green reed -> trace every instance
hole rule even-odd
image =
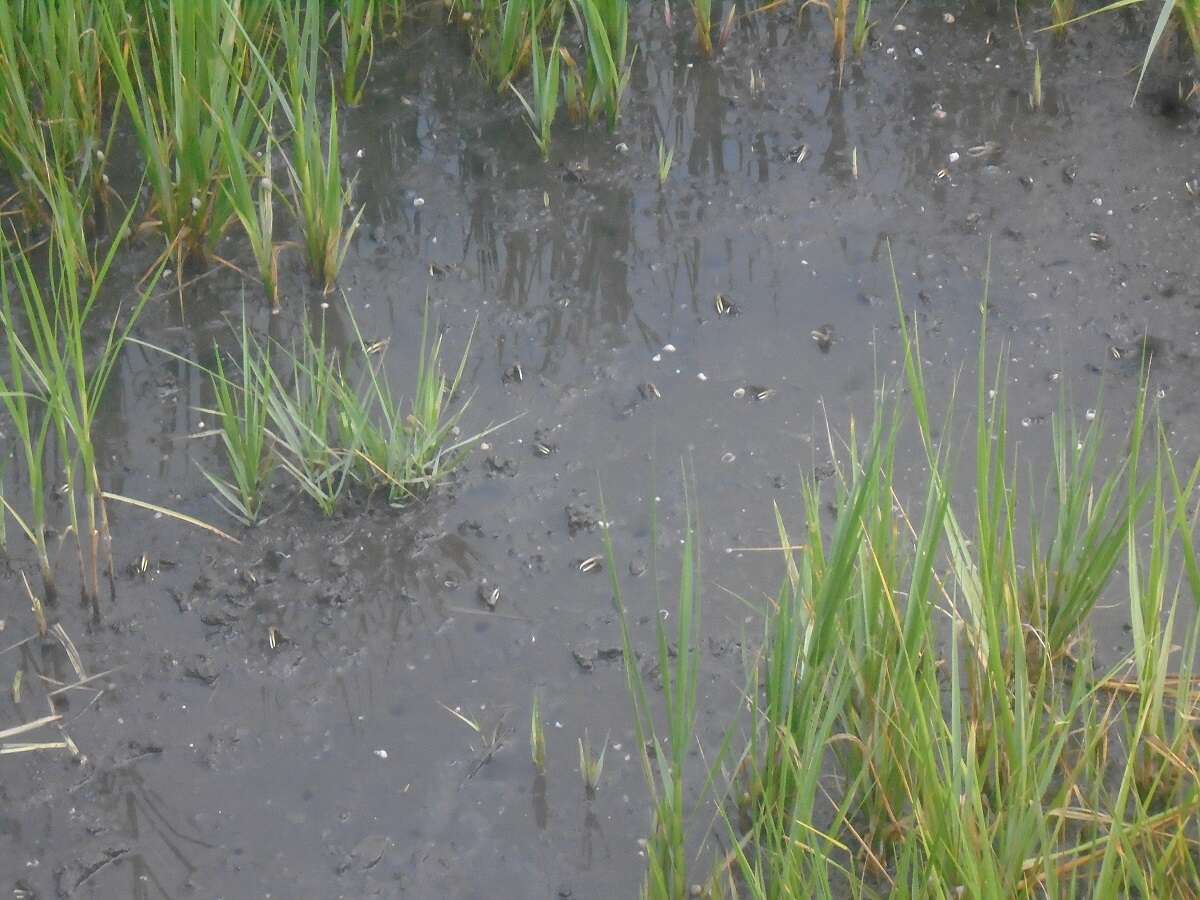
[[[231,365],[219,350],[211,369],[197,366],[208,375],[213,391],[213,407],[201,410],[216,417],[211,434],[220,436],[227,476],[201,470],[217,492],[218,503],[232,516],[247,526],[260,521],[273,474],[281,472],[326,515],[332,515],[354,486],[385,493],[391,503],[402,504],[424,495],[448,477],[475,443],[492,429],[464,438],[457,429],[467,403],[454,404],[464,372],[470,340],[452,377],[442,370],[442,338],[430,339],[425,315],[413,389],[408,403],[398,399],[383,369],[382,351],[363,343],[349,306],[347,312],[358,342],[355,352],[340,353],[327,345],[323,326],[317,336],[304,324],[299,340],[288,346],[257,339],[243,316]],[[353,379],[346,374],[346,367],[358,374]]]
[[[270,369],[265,400],[270,438],[280,466],[325,515],[332,515],[351,480],[353,454],[336,446],[334,422],[337,403],[346,387],[338,359],[327,345],[324,326],[315,339],[306,319],[299,339],[285,354],[288,363],[281,372]]]
[[[871,426],[864,434],[851,422],[830,483],[802,482],[803,532],[794,539],[776,511],[784,574],[780,590],[765,610],[763,640],[747,653],[748,740],[732,755],[728,736],[705,780],[736,759],[716,811],[728,849],[710,871],[701,893],[742,898],[839,897],[1192,896],[1200,889],[1193,834],[1200,817],[1200,788],[1193,774],[1197,749],[1192,724],[1200,704],[1196,667],[1200,573],[1195,547],[1197,464],[1179,475],[1162,427],[1147,431],[1143,388],[1125,446],[1108,472],[1099,473],[1099,425],[1075,432],[1064,404],[1053,423],[1055,453],[1043,508],[1024,508],[1008,435],[1003,365],[990,375],[982,333],[973,425],[961,431],[951,415],[939,415],[935,434],[918,337],[902,318],[905,389],[889,407],[881,390]],[[653,741],[647,693],[635,665],[626,669],[638,737],[657,749],[642,760],[655,817],[642,896],[675,900],[687,896],[687,838],[676,802],[684,765],[664,761],[695,741],[695,724],[678,689],[684,649],[699,641],[682,630],[698,586],[685,540],[676,659],[663,652],[664,704],[674,728],[669,745]],[[1101,668],[1091,648],[1088,619],[1101,596],[1125,596],[1134,651]],[[928,478],[920,495],[907,500],[895,479],[898,438],[915,420]],[[954,462],[962,454],[973,460],[973,476],[956,492]],[[627,655],[634,647],[615,580],[613,590]],[[1113,574],[1122,567],[1127,575],[1118,595]],[[957,434],[975,437],[961,454]]]
[[[156,281],[158,273],[128,308],[106,313],[109,319],[97,343],[91,326],[110,267],[127,234],[131,212],[118,227],[103,256],[83,265],[74,254],[86,245],[75,189],[63,171],[54,171],[47,197],[52,225],[46,253],[45,272],[38,272],[18,242],[0,234],[4,304],[3,318],[9,351],[9,387],[0,386],[22,446],[31,499],[30,519],[21,520],[9,503],[5,505],[36,548],[47,602],[56,596],[54,574],[46,547],[44,494],[49,477],[62,479],[71,531],[75,537],[83,598],[99,615],[99,584],[102,559],[111,588],[114,576],[112,543],[94,439],[99,404],[124,345]],[[64,470],[50,474],[45,467],[45,453],[52,434],[62,458]],[[20,301],[18,320],[9,293],[9,284]]]
[[[544,161],[549,158],[552,125],[557,113],[560,63],[559,44],[559,33],[555,33],[554,42],[544,58],[536,29],[531,37],[531,52],[532,104],[527,100],[514,85],[512,89],[525,111],[528,119],[527,124]]]
[[[866,48],[870,33],[871,24],[870,20],[871,0],[857,0],[857,6],[851,43],[855,57],[861,57]]]
[[[279,310],[278,256],[279,249],[274,240],[274,207],[275,193],[272,161],[276,145],[268,123],[266,146],[260,159],[247,152],[248,148],[240,144],[234,124],[225,112],[218,114],[222,153],[226,159],[225,168],[228,176],[221,186],[227,204],[242,226],[256,263],[259,277],[272,308]]]
[[[363,348],[362,373],[356,383],[342,382],[336,412],[341,447],[354,456],[355,474],[362,483],[382,489],[391,503],[402,504],[428,491],[452,472],[483,433],[464,439],[455,436],[458,423],[466,409],[466,402],[452,410],[452,403],[460,387],[470,346],[470,337],[454,374],[448,376],[442,367],[442,336],[430,340],[428,312],[423,319],[413,394],[407,408],[395,395],[382,370],[382,358],[371,359],[352,313],[350,318],[355,334]]]
[[[606,115],[610,131],[616,127],[623,95],[628,85],[632,64],[628,39],[629,15],[628,0],[572,0],[572,7],[581,30],[584,34],[587,57],[583,79],[583,92],[589,119],[594,121],[602,112]]]
[[[340,0],[336,17],[341,45],[341,65],[342,69],[341,88],[342,100],[349,106],[356,106],[361,102],[365,89],[365,81],[370,69],[374,51],[374,36],[373,29],[376,24],[376,0]]]
[[[265,99],[267,80],[263,67],[254,64],[257,53],[250,35],[269,34],[262,26],[267,7],[265,3],[236,0],[199,0],[164,5],[148,0],[131,3],[136,15],[122,16],[117,10],[103,9],[98,30],[144,161],[151,197],[150,218],[181,258],[193,252],[211,252],[235,215],[228,192],[222,188],[237,160],[258,149],[265,125],[259,111]],[[242,152],[227,152],[230,141]]]
[[[670,171],[672,167],[674,158],[674,148],[668,148],[663,140],[660,138],[657,147],[657,172],[658,182],[660,186],[664,186],[669,178]]]
[[[459,16],[470,36],[476,57],[490,81],[501,89],[512,82],[526,62],[527,46],[532,32],[536,30],[539,24],[534,13],[536,0],[461,0]]]
[[[284,54],[284,74],[282,82],[271,73],[268,62],[259,56],[259,63],[292,130],[289,151],[285,159],[291,184],[294,209],[302,231],[308,265],[327,293],[332,290],[363,213],[362,207],[347,224],[345,214],[352,205],[352,183],[345,180],[341,170],[338,120],[336,102],[331,100],[327,132],[323,136],[318,105],[320,5],[316,0],[293,4],[275,0],[274,8],[280,29],[281,50]]]
[[[621,635],[627,689],[633,704],[635,745],[650,798],[651,823],[645,846],[647,874],[642,897],[679,900],[692,895],[687,856],[686,812],[684,801],[685,767],[694,740],[700,655],[697,648],[701,633],[701,574],[695,546],[697,524],[689,508],[683,539],[675,617],[674,648],[663,616],[655,616],[655,641],[659,676],[662,684],[665,723],[659,730],[643,676],[636,662],[638,658],[614,554],[609,526],[605,523],[603,537],[613,603]],[[657,533],[657,514],[651,506],[651,533]],[[653,571],[656,609],[662,606],[657,595],[657,571]]]
[[[201,468],[202,473],[217,491],[219,504],[232,516],[245,525],[252,525],[258,520],[274,461],[269,449],[267,425],[270,393],[273,386],[269,347],[261,344],[253,337],[243,313],[238,350],[236,377],[228,373],[223,352],[214,345],[215,364],[209,373],[215,408],[203,410],[217,418],[215,433],[221,438],[226,465],[232,478],[226,479]]]
[[[39,180],[42,167],[36,163],[43,156],[66,171],[71,182],[79,187],[85,205],[104,187],[104,168],[111,129],[105,136],[105,64],[96,26],[102,12],[120,4],[120,0],[59,0],[53,3],[16,0],[0,7],[0,117],[6,124],[0,135],[0,159],[5,159],[25,200],[27,210],[44,212],[44,192],[49,186]]]

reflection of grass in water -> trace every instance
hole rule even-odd
[[[865,435],[853,425],[836,467],[833,526],[821,522],[825,503],[815,483],[804,483],[805,534],[795,542],[777,515],[786,578],[767,609],[760,651],[751,656],[744,696],[751,718],[748,740],[734,746],[731,727],[703,785],[724,772],[728,790],[716,806],[729,849],[706,879],[711,895],[863,897],[1194,896],[1200,888],[1200,871],[1192,845],[1200,804],[1193,723],[1200,706],[1195,676],[1198,624],[1176,622],[1182,593],[1200,602],[1193,510],[1200,465],[1180,474],[1161,430],[1145,428],[1143,391],[1126,448],[1106,480],[1094,484],[1100,426],[1074,433],[1061,409],[1055,427],[1055,460],[1043,510],[1020,512],[1015,458],[1007,446],[1003,365],[989,382],[982,337],[976,393],[973,493],[966,520],[950,499],[954,459],[960,455],[948,415],[935,436],[924,386],[919,338],[904,326],[907,399],[888,409],[881,402]],[[699,638],[699,576],[689,527],[684,544],[675,654],[657,625],[667,733],[658,733],[638,667],[626,668],[653,812],[643,896],[673,900],[690,895],[682,786],[687,748],[695,741],[696,643]],[[1121,567],[1134,651],[1105,669],[1097,666],[1088,637],[1088,616]],[[905,419],[916,418],[929,472],[923,497],[908,505],[894,485],[896,441]],[[627,660],[636,659],[619,586],[612,582]],[[1029,562],[1017,549],[1028,530]],[[1040,523],[1053,523],[1043,541]]]
[[[344,221],[352,202],[350,183],[341,170],[337,104],[357,105],[363,98],[379,31],[397,33],[406,0],[342,0],[331,7],[314,0],[296,3],[241,0],[108,0],[16,1],[0,7],[0,158],[13,178],[29,220],[47,217],[42,155],[80,189],[75,195],[84,211],[108,192],[103,167],[117,118],[127,115],[148,176],[149,200],[144,226],[159,229],[178,258],[197,252],[210,256],[235,219],[246,233],[269,300],[278,301],[270,158],[280,148],[292,186],[292,212],[299,222],[309,266],[327,290],[335,282],[362,212]],[[605,119],[615,129],[636,52],[629,42],[629,0],[448,0],[449,17],[464,27],[484,75],[502,92],[527,78],[532,87],[519,93],[538,147],[545,157],[560,101],[573,121]],[[815,4],[828,15],[840,83],[848,53],[862,54],[870,34],[870,1],[798,0],[800,10]],[[1174,24],[1200,55],[1200,0],[1165,0],[1143,62],[1142,75]],[[721,48],[732,32],[736,5],[716,24],[711,0],[691,0],[699,49],[706,57]],[[1120,0],[1076,17],[1074,0],[1049,0],[1050,27],[1060,33],[1080,19],[1141,1]],[[283,107],[290,128],[274,143],[268,127],[275,104]],[[791,0],[768,0],[750,11],[763,14]],[[331,77],[329,109],[318,89],[325,73]],[[338,42],[332,72],[322,43]]]

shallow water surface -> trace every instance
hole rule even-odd
[[[780,575],[777,557],[748,549],[777,543],[772,502],[800,529],[799,478],[827,472],[830,434],[839,443],[902,374],[887,248],[921,337],[935,404],[965,377],[959,412],[969,413],[985,263],[991,250],[989,330],[1008,361],[1010,417],[1023,460],[1044,458],[1062,383],[1080,420],[1102,388],[1116,442],[1137,387],[1139,337],[1157,338],[1152,385],[1176,449],[1194,454],[1200,350],[1200,205],[1183,188],[1196,169],[1200,122],[1194,106],[1163,115],[1156,84],[1130,109],[1131,79],[1146,34],[1096,24],[1053,46],[1039,34],[1047,100],[1038,114],[1025,101],[1034,59],[1005,15],[967,9],[948,25],[939,10],[904,8],[895,32],[887,12],[875,45],[834,90],[823,29],[787,13],[749,17],[715,63],[694,59],[685,22],[669,33],[646,9],[635,24],[641,49],[618,131],[558,129],[550,164],[540,162],[511,101],[482,87],[455,34],[423,24],[375,61],[364,105],[347,117],[344,145],[366,215],[340,283],[366,340],[389,339],[385,363],[401,384],[409,383],[426,298],[455,356],[474,327],[465,385],[468,433],[510,419],[427,504],[397,513],[378,501],[327,520],[281,490],[240,547],[127,508],[112,509],[120,564],[147,556],[147,573],[125,573],[98,629],[64,600],[61,616],[91,672],[114,668],[101,699],[65,709],[85,764],[42,752],[3,759],[0,884],[47,897],[631,897],[638,891],[648,819],[605,575],[578,572],[578,560],[600,552],[601,487],[639,642],[651,648],[654,617],[669,607],[684,512],[683,466],[694,472],[706,593],[700,738],[715,741],[734,717],[745,655],[762,623],[754,612]],[[196,465],[220,466],[213,442],[203,440],[207,384],[185,365],[131,346],[113,386],[102,440],[110,488],[232,528]],[[219,269],[142,320],[142,337],[175,352],[203,359],[243,307],[238,277]],[[285,252],[284,313],[272,319],[246,288],[253,325],[286,341],[304,313],[323,318],[334,341],[354,337],[340,297],[321,298]],[[30,561],[16,545],[2,579],[9,635],[26,633],[19,573]],[[611,740],[599,794],[585,798],[575,742]],[[527,753],[528,708],[536,691],[547,730],[548,773],[536,778]],[[63,663],[28,647],[0,657],[0,677]],[[1121,650],[1123,617],[1117,610],[1097,616],[1102,650]],[[654,169],[659,138],[675,148],[675,167],[661,189]],[[19,709],[2,699],[2,724],[42,715],[28,696]],[[456,708],[499,738],[492,748],[444,707]],[[910,451],[900,482],[920,485],[922,456]],[[494,614],[477,599],[481,582],[502,589]],[[660,578],[627,576],[657,555]],[[716,315],[717,292],[736,304],[738,316]],[[761,402],[734,393],[746,386],[772,390]],[[656,555],[649,512],[660,498]],[[519,362],[524,381],[502,377]]]

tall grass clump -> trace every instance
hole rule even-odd
[[[700,569],[695,547],[696,524],[689,508],[684,531],[675,617],[674,642],[662,615],[654,616],[656,653],[663,694],[664,722],[660,729],[640,670],[614,555],[609,525],[604,525],[604,543],[613,602],[621,634],[627,688],[633,703],[635,737],[639,760],[650,797],[651,821],[645,847],[647,874],[642,897],[680,900],[691,895],[686,842],[687,813],[684,798],[684,770],[695,733],[699,654],[696,646],[700,635]],[[655,609],[660,608],[655,571]],[[656,516],[652,510],[651,532],[656,532]]]
[[[278,257],[280,248],[274,241],[274,210],[275,192],[272,161],[275,142],[268,125],[266,148],[259,160],[240,144],[235,127],[226,110],[219,120],[223,154],[227,157],[227,178],[221,186],[228,204],[242,226],[254,257],[260,281],[273,310],[280,309],[279,294]]]
[[[224,478],[201,468],[202,472],[217,491],[220,505],[231,515],[244,524],[251,525],[258,519],[274,459],[269,454],[267,430],[269,400],[272,383],[269,349],[253,338],[243,312],[236,377],[229,375],[222,351],[216,347],[214,368],[209,372],[215,407],[204,411],[216,417],[216,432],[220,437],[230,478]]]
[[[470,38],[475,56],[488,80],[501,89],[506,88],[519,73],[525,64],[532,32],[537,31],[542,26],[537,14],[538,0],[458,0],[455,5],[459,21],[464,25]]]
[[[50,186],[43,181],[42,156],[64,171],[87,205],[103,187],[104,169],[111,130],[105,135],[106,89],[106,67],[97,28],[100,16],[121,5],[121,0],[59,0],[50,4],[39,0],[15,0],[0,6],[0,122],[0,159],[5,161],[29,211],[45,215],[44,193]]]
[[[457,467],[471,447],[492,429],[464,437],[457,428],[468,403],[457,401],[471,340],[452,375],[443,370],[442,337],[430,339],[428,314],[424,318],[413,387],[407,401],[396,394],[384,368],[383,354],[364,344],[347,306],[356,341],[351,350],[328,346],[323,325],[317,333],[305,323],[298,340],[288,345],[256,338],[244,315],[231,353],[217,351],[212,368],[202,368],[212,382],[213,406],[200,411],[215,417],[214,427],[205,434],[220,437],[224,474],[202,469],[224,511],[247,526],[259,522],[280,472],[325,515],[332,515],[351,492],[380,493],[397,506],[427,495]]]
[[[345,389],[345,382],[338,359],[327,344],[323,325],[316,338],[306,319],[300,337],[286,353],[286,365],[270,369],[266,403],[269,431],[279,465],[326,516],[332,515],[351,480],[353,455],[337,446],[335,421],[338,398]]]
[[[1008,437],[1004,366],[990,370],[983,331],[974,395],[975,421],[957,425],[952,414],[930,410],[919,338],[902,319],[904,390],[890,406],[880,397],[866,432],[851,423],[843,443],[830,448],[836,459],[832,484],[802,483],[803,531],[794,537],[776,512],[784,572],[780,589],[765,611],[763,637],[748,658],[748,739],[736,757],[724,746],[715,759],[735,761],[717,811],[726,847],[703,888],[714,895],[756,897],[966,897],[1195,896],[1200,889],[1194,834],[1200,815],[1194,724],[1200,697],[1196,666],[1200,580],[1195,547],[1197,463],[1181,473],[1160,427],[1149,427],[1143,390],[1122,448],[1102,472],[1099,425],[1073,430],[1065,402],[1055,418],[1050,473],[1041,508],[1021,502],[1029,492]],[[664,761],[696,737],[673,680],[665,677],[663,702],[682,733],[643,762],[655,816],[643,897],[685,897],[681,870],[687,839],[674,811],[676,769]],[[1101,600],[1127,610],[1133,651],[1114,659],[1097,657],[1088,625]],[[896,477],[899,438],[914,424],[927,475],[921,491],[911,498]],[[635,666],[627,671],[637,727],[650,735],[647,694]],[[680,630],[677,657],[662,664],[682,672],[688,637]],[[970,460],[967,478],[955,486],[959,458]],[[680,596],[680,629],[695,598]],[[621,615],[627,655],[632,646]]]
[[[629,0],[573,0],[572,4],[579,26],[585,37],[586,62],[582,85],[573,88],[584,99],[589,120],[594,121],[602,114],[606,117],[610,131],[615,129],[619,115],[621,101],[628,84],[632,67],[632,53],[629,47]]]
[[[292,130],[285,161],[291,185],[294,211],[300,225],[309,268],[327,292],[331,291],[363,213],[362,207],[347,224],[345,217],[352,204],[352,183],[345,180],[341,168],[336,100],[330,103],[328,127],[323,136],[318,100],[321,11],[317,0],[291,4],[276,0],[273,6],[279,27],[281,47],[284,57],[283,80],[276,79],[265,59],[259,59],[276,99]]]
[[[361,102],[374,51],[374,39],[373,28],[376,23],[376,0],[341,0],[336,15],[336,20],[340,37],[341,61],[341,91],[342,101],[349,106],[356,106]]]
[[[46,543],[45,494],[49,484],[60,484],[76,546],[82,597],[98,614],[99,581],[102,560],[111,585],[113,576],[112,544],[95,443],[96,420],[103,394],[120,354],[157,278],[125,309],[112,310],[97,342],[89,327],[100,311],[98,305],[107,274],[127,232],[128,215],[103,255],[84,266],[73,254],[85,243],[65,173],[60,172],[50,208],[52,227],[46,250],[44,271],[38,271],[17,239],[0,234],[0,298],[8,357],[8,382],[0,381],[0,394],[15,426],[30,494],[28,517],[21,517],[7,499],[4,506],[36,549],[46,602],[52,602],[57,594],[54,571]],[[50,441],[55,443],[62,471],[47,465]]]
[[[265,125],[260,109],[266,97],[267,74],[251,35],[269,41],[269,30],[262,27],[268,5],[254,0],[195,0],[163,4],[150,0],[131,0],[129,15],[118,7],[103,7],[98,25],[105,52],[143,157],[150,194],[150,221],[163,232],[170,248],[183,258],[195,251],[210,253],[234,216],[230,194],[222,188],[234,169],[260,145]]]
[[[544,161],[549,158],[552,125],[557,112],[560,62],[559,47],[559,33],[555,34],[554,43],[544,58],[536,30],[532,33],[531,50],[532,103],[525,98],[515,86],[511,87],[524,109],[528,119],[527,124]]]
[[[482,434],[465,439],[456,436],[456,428],[467,405],[452,406],[461,385],[470,346],[470,337],[453,374],[447,374],[442,363],[443,337],[429,338],[429,319],[427,311],[423,321],[412,397],[406,404],[396,396],[383,370],[383,357],[374,358],[364,349],[360,375],[353,382],[345,380],[340,383],[336,414],[340,446],[353,456],[353,471],[358,481],[382,492],[392,504],[403,504],[426,493],[458,466],[468,449]],[[350,320],[360,345],[366,348],[352,314]]]

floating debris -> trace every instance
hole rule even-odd
[[[1108,238],[1105,233],[1098,231],[1094,231],[1088,233],[1088,238],[1091,243],[1096,246],[1102,248],[1108,246]]]
[[[799,165],[803,163],[807,157],[809,152],[806,144],[802,143],[788,150],[785,155],[787,160],[792,164]]]
[[[715,297],[714,304],[716,312],[719,317],[732,317],[738,315],[739,311],[738,307],[734,304],[723,294],[717,293]]]
[[[1023,187],[1027,189],[1032,189],[1035,180],[1030,176],[1026,175],[1021,175],[1018,180]]]
[[[1054,369],[1056,370],[1051,370],[1047,373],[1046,378],[1047,382],[1052,383],[1058,382],[1061,378],[1062,374],[1060,370]]]
[[[775,394],[775,390],[769,387],[757,386],[748,386],[738,390],[742,393],[735,391],[735,397],[746,397],[751,400],[760,402],[769,399]]]
[[[501,595],[501,591],[499,586],[491,586],[485,581],[480,583],[477,592],[480,602],[490,610],[494,610],[498,605]]]
[[[811,337],[816,343],[819,349],[823,352],[828,352],[834,341],[835,337],[835,333],[834,326],[830,324],[825,324],[811,331]]]
[[[128,565],[128,570],[130,575],[144,577],[149,573],[150,567],[150,562],[148,556],[144,553]]]
[[[986,141],[986,142],[967,148],[965,152],[970,156],[974,158],[983,158],[991,156],[997,152],[1000,148],[996,142],[992,141]]]
[[[449,267],[430,262],[428,269],[428,273],[430,277],[439,280],[443,280],[449,272]]]
[[[541,440],[538,440],[533,443],[533,452],[535,456],[544,458],[549,456],[556,452],[556,446]]]
[[[1097,411],[1093,408],[1088,408],[1085,413],[1085,419],[1090,422],[1095,420],[1097,416]]]
[[[503,383],[522,383],[525,377],[521,362],[517,361],[505,371],[502,376]]]
[[[736,456],[734,453],[727,451],[722,455],[721,459],[722,463],[731,464],[736,461]]]
[[[577,566],[578,571],[584,574],[594,573],[601,570],[603,565],[603,558],[600,554],[578,561]]]
[[[646,400],[655,399],[662,399],[661,393],[655,384],[651,382],[647,382],[638,385],[638,391],[641,397]]]
[[[1068,165],[1063,167],[1062,172],[1062,178],[1065,183],[1070,184],[1076,180],[1077,174],[1077,167],[1073,165]]]
[[[1193,177],[1184,181],[1184,187],[1186,192],[1192,196],[1200,198],[1200,177]]]

